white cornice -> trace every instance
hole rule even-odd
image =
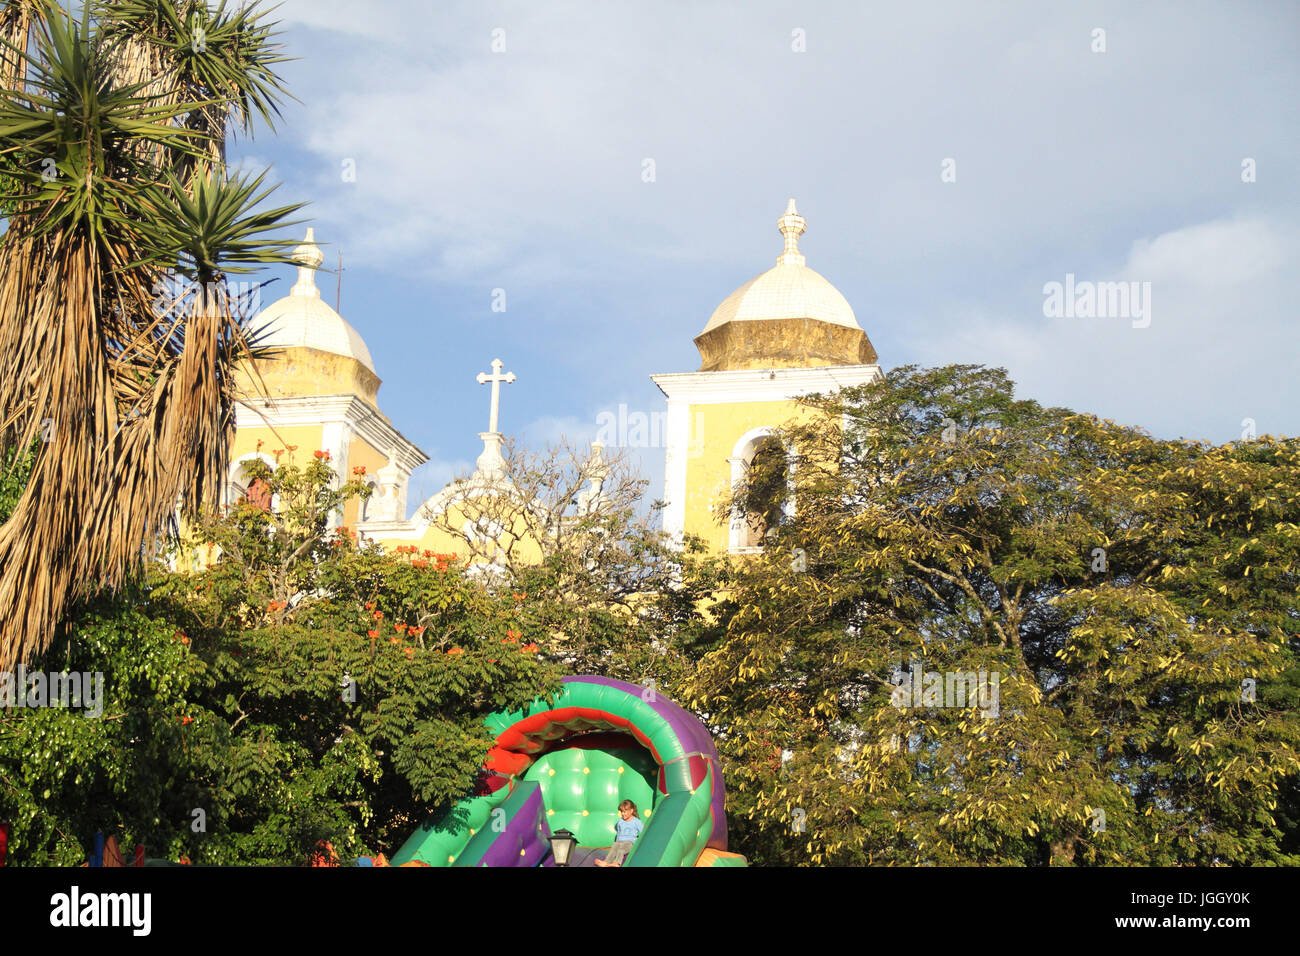
[[[670,402],[681,401],[691,404],[731,403],[788,400],[820,392],[830,392],[871,382],[883,376],[879,365],[850,365],[806,368],[749,369],[661,374],[650,376]]]
[[[403,435],[375,408],[353,394],[336,395],[280,397],[266,400],[257,399],[236,404],[236,428],[241,429],[257,427],[285,427],[309,425],[346,424],[360,437],[383,455],[396,448],[398,466],[407,474],[428,460],[428,455]]]

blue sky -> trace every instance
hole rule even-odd
[[[498,355],[519,380],[503,389],[501,429],[538,445],[560,438],[591,440],[601,413],[663,411],[650,374],[698,369],[693,339],[729,292],[773,264],[782,247],[776,221],[793,195],[809,225],[800,250],[849,300],[885,366],[968,362],[1007,367],[1024,395],[1144,427],[1159,436],[1235,440],[1249,417],[1259,433],[1300,434],[1297,315],[1300,245],[1299,7],[1293,3],[655,3],[421,3],[414,0],[287,0],[277,10],[291,62],[282,71],[294,96],[277,131],[234,144],[232,159],[274,171],[278,202],[305,201],[329,268],[343,250],[342,313],[365,338],[381,377],[380,408],[432,458],[412,479],[411,508],[474,462],[488,415],[488,390],[473,380]],[[1149,326],[1119,318],[1046,318],[1044,284],[1075,280],[1150,283]],[[636,449],[656,493],[662,490],[663,448]],[[288,293],[290,269],[262,297]],[[505,289],[506,311],[492,311],[494,289]],[[334,276],[317,280],[333,304]],[[955,182],[942,177],[946,159],[955,161]]]

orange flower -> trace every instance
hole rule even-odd
[[[330,460],[330,452],[323,450],[317,450],[313,452],[314,457],[319,460]]]
[[[517,644],[518,642],[517,638],[512,637],[502,638],[502,643]]]
[[[400,638],[394,637],[389,638],[391,644],[401,644]]]
[[[362,466],[357,466],[352,469],[352,473],[356,475],[366,475],[366,468],[363,464]]]
[[[527,643],[529,644],[522,645],[520,649],[522,652],[535,653],[539,650],[539,645],[535,643]]]
[[[193,722],[193,718],[189,716],[185,716],[179,719],[184,727]]]
[[[189,645],[191,642],[189,637],[182,635],[179,641],[184,645]]]
[[[394,626],[396,633],[405,633],[407,625],[403,624],[395,624]]]
[[[406,647],[408,648],[404,648],[404,652],[409,659],[413,658],[414,652],[414,648]]]
[[[518,631],[507,629],[507,637],[517,638],[521,637],[522,633]]]
[[[373,612],[372,617],[376,620],[382,620],[384,616],[382,611],[377,610]]]
[[[368,602],[365,604],[365,608],[368,612],[374,610],[375,605],[374,602]]]
[[[418,627],[408,627],[408,633],[412,636],[418,636],[423,634],[426,628],[423,626]]]
[[[525,593],[512,592],[515,601],[523,601],[528,595]]]
[[[458,647],[453,647],[447,651],[447,655],[455,655],[464,653],[463,649]]]
[[[376,630],[367,630],[367,636],[373,639],[379,637],[379,632]]]
[[[413,559],[411,562],[412,566],[419,569],[423,569],[428,567],[428,562],[423,559]]]

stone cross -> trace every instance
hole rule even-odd
[[[500,386],[502,382],[513,383],[516,378],[514,372],[500,373],[504,363],[499,359],[494,359],[491,364],[493,371],[491,375],[480,373],[476,377],[479,384],[486,384],[490,382],[492,386],[490,416],[489,433],[497,433],[498,429]]]

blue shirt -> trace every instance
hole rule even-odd
[[[620,817],[616,822],[615,826],[616,832],[616,842],[634,842],[643,828],[642,820],[635,816],[630,819],[625,820]]]

